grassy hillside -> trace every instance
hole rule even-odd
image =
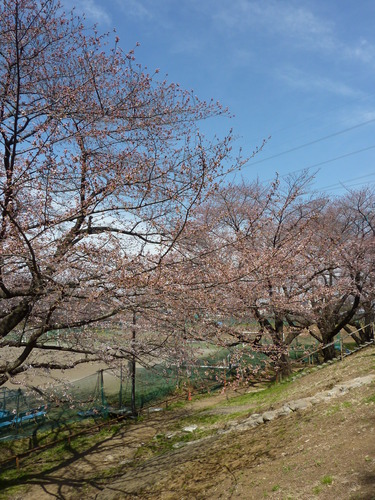
[[[26,499],[63,498],[94,498],[101,500],[130,498],[153,499],[263,499],[375,499],[375,347],[369,347],[337,363],[318,369],[293,381],[268,387],[254,387],[181,402],[167,411],[152,413],[140,422],[123,425],[70,443],[23,460],[19,471],[12,469],[1,474],[0,498]]]

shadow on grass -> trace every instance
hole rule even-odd
[[[103,462],[97,464],[86,457],[93,457],[96,453],[105,454],[110,454],[113,449],[118,447],[118,443],[114,442],[114,439],[120,432],[120,430],[104,438],[99,438],[99,441],[92,445],[83,445],[85,450],[79,451],[80,442],[70,444],[66,442],[56,448],[52,448],[22,460],[20,469],[10,468],[3,472],[0,481],[0,498],[9,498],[8,494],[29,485],[39,485],[51,498],[64,499],[72,493],[63,493],[62,489],[71,488],[77,493],[88,486],[90,486],[99,491],[103,488],[100,483],[110,477],[115,479],[120,475],[119,471],[120,467],[112,466],[108,462],[108,468],[103,470]],[[73,471],[71,476],[59,475],[59,470],[64,471],[67,467]],[[76,471],[80,478],[74,479],[74,466],[79,460],[80,464]],[[66,458],[59,458],[60,454],[71,455]],[[49,486],[53,487],[51,492]]]

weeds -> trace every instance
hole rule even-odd
[[[323,477],[322,477],[320,481],[322,485],[331,485],[333,481],[333,480],[332,476],[327,475]]]

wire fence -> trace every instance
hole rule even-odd
[[[372,327],[372,330],[374,330],[374,323],[370,323],[351,332],[346,332],[346,335],[340,335],[340,338],[329,343],[324,345],[320,344],[318,348],[308,352],[304,355],[300,357],[296,361],[300,363],[305,363],[307,359],[308,364],[312,364],[319,359],[319,355],[322,355],[324,350],[332,347],[335,347],[339,354],[340,359],[342,359],[347,355],[349,355],[362,347],[375,343],[375,338],[369,341],[365,341],[363,344],[352,351],[345,347],[345,340],[349,338],[353,340],[353,336],[354,336],[369,327]]]
[[[102,370],[93,375],[79,380],[71,384],[69,393],[67,386],[56,388],[53,392],[53,398],[60,398],[57,404],[43,405],[43,415],[16,423],[16,415],[27,414],[33,415],[33,409],[28,408],[33,401],[37,404],[39,400],[30,398],[21,390],[11,391],[4,388],[1,395],[2,401],[1,408],[8,412],[7,407],[14,407],[7,435],[0,437],[0,441],[7,441],[11,439],[28,439],[27,449],[12,454],[5,459],[0,461],[0,469],[4,470],[16,466],[19,470],[22,459],[62,443],[68,444],[80,436],[96,432],[106,427],[110,427],[130,417],[130,407],[125,406],[121,407],[121,402],[125,404],[130,401],[129,386],[125,377],[122,381],[109,370]],[[159,383],[159,390],[147,391],[147,382],[151,383],[151,370],[140,370],[143,387],[143,397],[141,387],[137,398],[143,405],[138,407],[137,416],[148,415],[164,410],[184,396],[189,400],[192,393],[201,394],[222,387],[229,369],[226,365],[220,367],[208,365],[198,366],[191,365],[178,370],[179,377],[174,377],[162,387]],[[40,444],[35,434],[40,433],[43,437],[56,427],[63,430],[55,434],[64,436],[57,439],[48,439],[47,443]],[[118,391],[115,390],[114,378],[118,380]],[[62,397],[68,398],[68,409],[63,401]],[[77,425],[77,421],[83,422],[82,429]],[[165,377],[165,367],[159,369]],[[219,369],[223,377],[216,374]],[[179,387],[174,386],[176,382],[180,383]],[[75,425],[62,425],[73,422]],[[152,371],[154,376],[156,371],[154,367]]]
[[[135,408],[137,413],[168,398],[172,394],[191,390],[208,391],[220,385],[222,380],[229,377],[231,369],[229,365],[210,362],[201,365],[177,366],[158,365],[151,368],[138,367],[136,371],[136,391],[132,393],[131,377],[126,369],[106,369],[72,382],[67,382],[36,392],[32,390],[0,388],[0,441],[23,438],[38,433],[54,430],[59,426],[92,418],[108,418],[133,415]]]

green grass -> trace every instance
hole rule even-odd
[[[231,398],[229,401],[220,404],[220,406],[234,406],[249,405],[257,407],[261,404],[262,406],[271,404],[275,403],[284,398],[292,382],[287,380],[286,383],[282,384],[273,383],[264,389],[260,391],[247,393],[240,396]]]
[[[185,400],[182,400],[178,401],[168,404],[167,409],[168,411],[172,411],[176,409],[180,409],[183,408],[187,405],[187,401]]]
[[[222,420],[225,415],[215,414],[201,413],[203,414],[194,414],[194,415],[190,417],[182,418],[179,420],[179,424],[183,427],[189,425],[189,424],[212,425]]]
[[[18,498],[27,498],[22,494],[26,491],[26,487],[22,485],[18,486],[14,486],[9,488],[7,488],[6,492],[0,492],[0,500],[8,500],[12,497],[15,496]],[[2,488],[1,482],[1,480],[0,483],[0,491]]]
[[[289,465],[284,465],[283,468],[283,472],[287,473],[291,472],[294,468],[293,466]]]
[[[353,405],[353,403],[349,401],[346,401],[342,403],[342,408],[351,408]]]
[[[345,408],[351,408],[353,405],[353,403],[348,401],[346,402],[340,403],[332,405],[327,411],[326,409],[325,415],[330,416],[332,416],[339,412]]]
[[[328,475],[326,475],[322,477],[320,481],[322,485],[331,485],[333,481],[333,480],[332,476]]]

